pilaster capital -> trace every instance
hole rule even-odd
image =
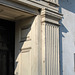
[[[55,12],[47,8],[43,8],[41,12],[42,22],[44,22],[51,23],[56,25],[60,25],[59,22],[59,20],[63,19],[62,18],[62,14],[58,13],[60,12]]]

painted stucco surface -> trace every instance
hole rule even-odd
[[[59,0],[60,2],[59,1],[60,7],[60,11],[63,15],[62,21],[60,21],[61,26],[60,27],[60,59],[61,71],[61,75],[75,75],[74,68],[74,60],[75,46],[75,0]]]

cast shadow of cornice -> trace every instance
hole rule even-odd
[[[60,24],[61,25],[59,31],[60,29],[59,33],[60,39],[60,75],[63,75],[63,51],[62,42],[63,44],[62,38],[65,38],[65,36],[69,31],[65,26],[67,26],[63,24],[61,19]],[[75,2],[73,3],[71,2],[75,0],[59,0],[59,3],[60,7],[59,8],[59,12],[63,14],[62,12],[62,8],[73,13],[75,13],[75,8],[71,8],[75,6]],[[64,19],[64,14],[63,17],[62,19]],[[65,35],[63,34],[64,32],[65,34]]]
[[[64,37],[66,36],[61,33],[66,33],[67,34],[69,32],[66,27],[62,24],[62,19],[60,22],[61,25],[59,29],[59,39],[60,47],[59,45],[60,51],[60,75],[63,75],[63,55],[62,42],[62,38],[66,38]]]
[[[62,43],[62,41],[63,43],[62,38],[65,38],[65,36],[68,32],[69,32],[67,28],[64,26],[67,26],[63,24],[61,19],[60,24],[61,25],[60,28],[60,75],[63,75],[63,54],[62,56],[63,52]],[[74,14],[75,14],[75,0],[59,0],[59,6],[60,4],[59,11],[59,12],[63,14],[62,11],[62,9],[64,9]],[[63,18],[62,19],[64,19],[64,15]],[[61,33],[65,33],[65,35],[64,34]]]

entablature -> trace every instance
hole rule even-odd
[[[20,4],[29,6],[33,8],[40,9],[45,8],[45,7],[57,12],[59,11],[59,7],[58,9],[59,5],[51,2],[49,3],[50,2],[46,2],[42,0],[38,1],[34,0],[10,0]]]
[[[54,21],[58,22],[61,18],[61,14],[59,13],[59,9],[57,5],[54,6],[50,5],[51,1],[52,0],[45,1],[47,0],[38,0],[40,1],[32,0],[0,0],[0,4],[3,5],[13,8],[14,8],[23,12],[25,12],[33,15],[34,16],[40,14],[39,9],[43,12],[41,12],[43,19],[41,20],[45,21],[49,21],[47,22],[53,21],[54,24]],[[58,24],[58,23],[57,22],[57,24]]]

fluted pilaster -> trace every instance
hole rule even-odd
[[[60,27],[59,23],[60,18],[61,20],[61,15],[58,13],[56,13],[46,9],[43,9],[42,12],[42,75],[60,75],[60,71],[59,56],[59,25]]]
[[[45,47],[46,45],[45,52],[45,56],[46,60],[45,58],[46,64],[45,63],[46,67],[46,75],[59,75],[59,27],[48,23],[45,25],[46,32],[45,30],[46,35],[45,33],[46,39],[45,40],[46,44]]]

